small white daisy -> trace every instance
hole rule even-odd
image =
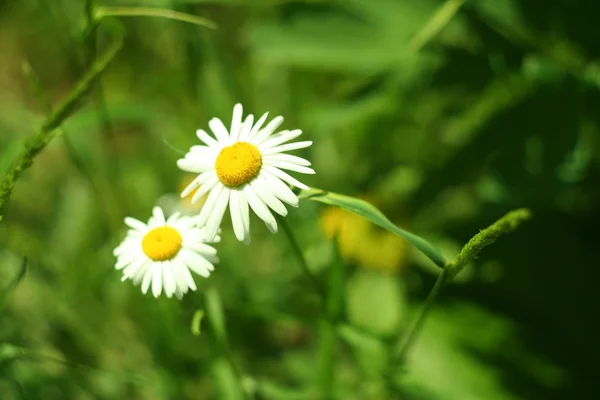
[[[116,269],[123,270],[122,282],[131,278],[135,286],[141,283],[142,292],[146,294],[151,284],[153,296],[158,297],[164,291],[169,299],[174,294],[180,299],[189,289],[196,290],[196,286],[190,270],[203,277],[207,278],[214,269],[213,263],[218,262],[217,251],[211,246],[206,243],[205,230],[197,227],[194,218],[183,216],[176,212],[166,220],[161,207],[155,207],[147,224],[130,217],[125,218],[125,223],[131,228],[122,243],[114,250],[114,254],[117,258]],[[217,235],[213,241],[221,240]]]
[[[269,208],[282,216],[288,215],[284,202],[294,207],[298,207],[298,199],[287,184],[303,189],[309,188],[282,170],[287,170],[307,174],[314,174],[310,161],[284,152],[309,147],[313,142],[307,141],[283,144],[301,135],[301,130],[285,130],[274,133],[283,121],[283,117],[278,116],[263,127],[269,113],[265,113],[255,124],[253,115],[248,115],[242,122],[242,104],[234,105],[231,127],[229,132],[220,119],[214,118],[208,122],[214,138],[201,129],[197,131],[197,136],[205,145],[192,146],[183,159],[178,160],[177,164],[182,170],[199,174],[181,193],[183,198],[196,189],[192,203],[209,193],[198,219],[199,226],[205,226],[208,240],[216,234],[228,205],[235,234],[239,241],[249,242],[249,207],[265,222],[271,232],[277,232],[277,223]]]

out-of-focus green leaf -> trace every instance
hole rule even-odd
[[[226,343],[227,339],[225,323],[225,320],[222,303],[219,293],[215,288],[208,288],[205,294],[206,308],[206,313],[216,337],[221,343]]]
[[[245,400],[246,398],[243,393],[237,380],[235,372],[225,358],[218,358],[213,363],[212,370],[218,389],[218,394],[215,398],[229,399],[234,400]]]
[[[4,287],[0,289],[0,306],[3,306],[5,303],[7,298],[10,294],[18,285],[23,278],[24,278],[27,271],[28,260],[27,257],[23,257],[20,266],[19,270],[16,276]]]
[[[366,376],[375,377],[379,377],[385,372],[389,358],[389,351],[385,345],[374,337],[365,333],[350,325],[339,325],[337,332],[341,339],[349,345],[354,352],[358,363]]]
[[[513,336],[515,328],[512,323],[499,316],[491,314],[478,307],[465,304],[456,304],[451,307],[440,308],[433,310],[418,341],[410,354],[404,371],[399,377],[399,383],[410,393],[425,393],[432,398],[440,398],[452,400],[477,400],[481,399],[500,400],[516,400],[524,398],[512,392],[504,383],[502,372],[494,367],[492,360],[507,362],[516,362],[523,353]],[[561,371],[543,362],[540,377],[552,377],[557,384],[562,378]],[[547,368],[555,372],[548,375]]]
[[[440,267],[444,266],[446,261],[439,250],[423,239],[396,226],[379,210],[374,206],[363,200],[331,192],[327,192],[319,189],[310,189],[301,193],[300,198],[305,198],[326,204],[340,207],[368,219],[371,222],[403,238],[408,241]]]
[[[397,280],[392,275],[375,271],[360,269],[347,281],[346,294],[346,304],[348,320],[354,325],[376,335],[383,336],[389,336],[397,333],[405,314],[405,306],[403,293]]]

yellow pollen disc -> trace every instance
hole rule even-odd
[[[261,154],[257,147],[247,142],[238,142],[230,146],[226,147],[221,151],[217,157],[215,164],[216,173],[220,181],[225,185],[231,187],[237,187],[247,183],[257,176],[262,165],[262,161]]]
[[[147,256],[154,261],[165,261],[174,257],[180,249],[182,244],[182,236],[177,230],[169,226],[163,226],[152,229],[146,234],[142,240],[142,249]]]

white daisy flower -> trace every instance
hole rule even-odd
[[[141,283],[142,292],[146,294],[151,284],[153,296],[157,297],[163,292],[170,298],[174,293],[180,300],[189,289],[195,292],[196,286],[190,270],[203,277],[207,278],[214,269],[213,263],[218,262],[217,251],[211,246],[207,244],[205,230],[197,227],[196,222],[193,218],[175,213],[166,220],[161,207],[155,207],[147,224],[130,217],[125,218],[125,223],[131,228],[122,243],[114,250],[114,254],[117,258],[116,269],[123,271],[122,281],[132,279],[135,286]],[[219,241],[220,237],[216,236],[214,241]]]
[[[220,119],[214,118],[208,122],[214,138],[201,129],[197,131],[197,137],[205,144],[193,146],[183,159],[178,160],[177,164],[182,170],[199,174],[181,193],[183,198],[196,189],[192,202],[209,194],[198,218],[198,226],[205,226],[208,240],[216,234],[228,205],[235,234],[239,241],[249,242],[249,207],[265,222],[271,232],[277,232],[277,223],[269,208],[284,217],[288,211],[282,201],[294,207],[298,207],[298,199],[287,184],[303,189],[309,188],[282,170],[287,170],[307,174],[315,174],[314,170],[308,167],[312,164],[305,159],[284,153],[289,151],[309,147],[313,142],[307,141],[283,144],[301,135],[301,130],[285,130],[274,133],[283,121],[283,117],[278,116],[263,127],[269,113],[265,113],[255,124],[253,115],[248,115],[242,122],[242,104],[235,104],[233,111],[232,123],[229,132]]]

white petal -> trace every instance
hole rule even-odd
[[[304,141],[300,142],[290,143],[278,146],[272,147],[268,149],[261,151],[261,154],[266,155],[294,150],[299,149],[305,148],[311,146],[313,142],[311,141]]]
[[[285,216],[288,214],[287,210],[281,201],[275,197],[267,184],[266,184],[261,176],[259,176],[252,181],[250,185],[254,191],[260,198],[264,203],[280,215]]]
[[[246,118],[240,130],[240,133],[238,137],[238,141],[247,141],[250,133],[253,126],[254,116],[250,113]]]
[[[315,174],[315,171],[313,169],[282,161],[271,161],[264,158],[264,165],[267,165],[277,167],[277,168],[289,170],[301,173],[308,174]]]
[[[263,165],[262,170],[267,171],[291,185],[304,190],[309,190],[309,187],[294,178],[285,172],[275,167],[268,165]]]
[[[148,230],[148,226],[142,222],[136,219],[130,217],[126,217],[125,220],[125,224],[134,229],[141,232],[144,232]]]
[[[240,130],[242,126],[243,109],[242,104],[238,103],[234,106],[233,110],[232,123],[231,122],[230,134],[231,142],[235,142],[239,136]]]
[[[214,175],[213,171],[206,171],[208,172],[204,172],[199,175],[183,190],[181,194],[181,198],[185,198],[186,197],[198,187],[206,182],[210,177]]]
[[[224,214],[229,202],[229,196],[231,192],[231,189],[224,187],[218,198],[214,207],[212,213],[209,217],[206,223],[206,237],[207,241],[211,241],[216,235],[221,224]]]
[[[165,292],[168,298],[172,297],[176,290],[176,284],[175,279],[173,275],[171,263],[170,261],[166,261],[162,263],[163,277],[164,286]]]
[[[205,131],[201,129],[200,129],[196,131],[197,137],[208,146],[215,149],[220,148],[220,146],[218,142],[213,138]]]
[[[263,142],[260,146],[261,153],[263,151],[279,145],[283,143],[294,139],[302,134],[302,130],[296,129],[295,130],[289,131],[285,130],[273,135],[267,140]]]
[[[191,240],[189,241],[184,240],[183,245],[186,248],[188,248],[204,256],[214,256],[217,254],[217,250],[213,247],[207,244],[200,242],[196,242]]]
[[[151,282],[154,275],[154,269],[158,268],[159,266],[154,263],[152,263],[150,267],[147,270],[143,279],[142,286],[142,291],[145,295],[146,294],[149,288]]]
[[[287,185],[281,180],[270,173],[269,171],[264,170],[260,173],[265,179],[269,185],[275,196],[276,196],[281,200],[294,207],[298,207],[299,199]]]
[[[261,128],[269,114],[268,112],[265,112],[252,128],[249,134],[248,133],[247,141],[252,142],[253,137],[254,138]]]
[[[214,164],[209,163],[203,160],[193,160],[185,158],[177,160],[177,165],[181,170],[193,173],[202,173],[210,170],[214,168]]]
[[[210,192],[202,208],[197,220],[197,225],[200,227],[205,227],[206,223],[213,212],[217,204],[217,201],[222,191],[226,190],[225,186],[219,183],[216,183],[214,188]]]
[[[217,175],[212,170],[206,180],[196,192],[192,198],[192,203],[194,203],[203,197],[207,193],[215,188],[219,181]]]
[[[209,126],[215,135],[221,146],[225,145],[226,146],[231,143],[228,132],[222,121],[218,118],[214,118],[209,121]]]
[[[229,204],[229,208],[233,227],[236,238],[240,241],[244,241],[245,237],[245,230],[244,223],[242,219],[241,210],[239,202],[239,194],[241,191],[236,190],[232,190],[230,195]]]
[[[161,294],[162,290],[162,272],[161,263],[156,263],[154,267],[152,281],[152,292],[154,296],[155,297],[157,297]]]
[[[269,229],[273,233],[277,233],[277,224],[275,219],[271,213],[268,208],[249,185],[244,187],[244,192],[247,198],[249,204],[252,209],[265,223]]]
[[[196,223],[195,219],[187,216],[182,216],[184,217],[181,217],[173,223],[173,227],[183,232],[188,230],[193,229],[196,224]]]
[[[127,266],[129,265],[141,256],[138,252],[133,252],[133,251],[128,253],[121,255],[123,256],[118,257],[115,267],[118,270],[122,269]]]
[[[249,206],[246,195],[243,191],[240,191],[238,200],[239,200],[240,211],[242,219],[244,226],[245,234],[245,238],[243,242],[247,245],[250,243],[250,237],[249,233],[250,227]]]
[[[142,266],[146,260],[143,258],[139,258],[137,259],[131,263],[123,270],[123,274],[122,281],[124,281],[128,279],[134,275]]]
[[[145,275],[148,270],[152,265],[152,261],[150,260],[145,260],[145,261],[141,268],[138,269],[138,270],[132,278],[133,282],[134,285],[138,285],[141,281]]]
[[[267,160],[270,162],[275,162],[280,161],[298,165],[303,166],[309,166],[312,164],[307,160],[293,155],[285,154],[272,154],[270,155],[263,155],[262,158],[263,160]]]
[[[180,216],[182,214],[179,212],[174,212],[166,221],[166,225],[173,226]]]
[[[268,125],[259,132],[256,135],[252,140],[252,144],[258,146],[261,144],[283,123],[284,119],[282,116],[278,116],[272,120]]]
[[[214,268],[209,262],[199,255],[191,251],[187,250],[188,251],[182,250],[180,253],[183,261],[189,269],[206,278],[210,276],[210,271],[214,269]]]
[[[186,293],[188,286],[194,292],[197,288],[195,282],[188,268],[180,258],[181,257],[176,257],[176,259],[174,260],[177,270],[179,282],[182,288]]]
[[[162,226],[166,224],[166,222],[164,214],[161,208],[157,206],[153,208],[153,217],[155,218],[157,225],[158,225]]]

